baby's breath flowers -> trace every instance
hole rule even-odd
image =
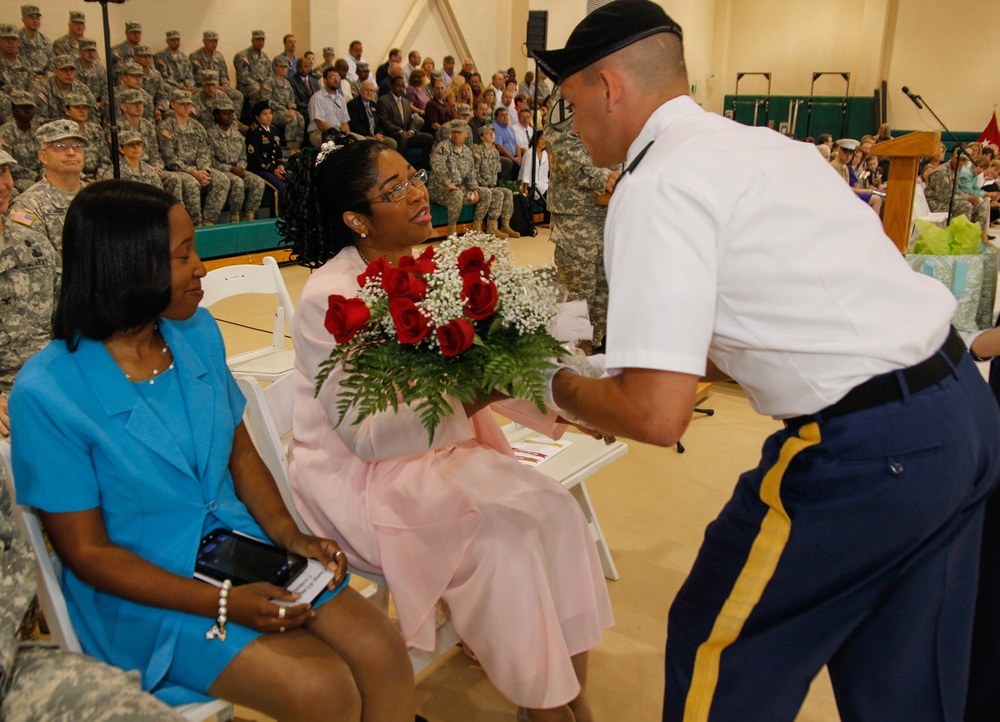
[[[358,407],[356,422],[404,403],[415,406],[432,442],[435,430],[444,414],[452,412],[449,398],[471,403],[498,390],[514,397],[529,399],[544,412],[542,371],[565,352],[561,344],[546,330],[556,315],[562,293],[550,268],[515,267],[507,242],[486,234],[471,231],[462,237],[450,236],[435,249],[429,246],[419,257],[405,256],[394,269],[382,258],[373,261],[358,278],[360,289],[354,298],[331,295],[325,325],[338,342],[316,379],[317,394],[334,367],[341,365],[347,376],[342,381],[338,402],[339,424],[350,409]]]

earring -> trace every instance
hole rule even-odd
[[[365,238],[367,237],[367,233],[363,232],[359,235],[363,238]]]

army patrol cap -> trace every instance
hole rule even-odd
[[[649,0],[615,0],[589,13],[573,30],[563,49],[545,50],[536,50],[531,53],[545,72],[557,84],[601,59],[650,36],[662,33],[669,33],[683,39],[682,28],[667,15],[661,6]]]
[[[479,127],[479,131],[480,137],[484,133],[489,132],[495,134],[495,130],[492,123],[484,123]]]
[[[359,72],[366,71],[370,71],[370,66],[368,62],[356,62],[356,71]]]
[[[129,21],[125,23],[125,32],[141,32],[142,28],[141,23],[134,21]]]
[[[472,115],[473,111],[471,106],[465,103],[460,103],[456,105],[456,114],[461,115]]]
[[[212,70],[205,70],[200,72],[200,82],[203,84],[218,84],[219,80],[219,75],[218,71]]]
[[[235,110],[235,107],[229,97],[225,94],[219,93],[214,101],[213,100],[212,107],[213,110]]]
[[[19,36],[18,29],[14,25],[10,24],[0,24],[0,38],[18,38]]]
[[[179,30],[168,30],[165,34],[165,39],[179,39],[181,36]]]
[[[322,50],[322,54],[325,55],[335,55],[335,51],[334,47],[328,46],[329,47],[324,47]]]
[[[118,142],[119,146],[124,146],[136,142],[144,144],[143,136],[138,132],[134,130],[126,130],[119,134]]]
[[[68,93],[64,96],[63,103],[64,107],[89,107],[89,103],[84,95],[80,93]]]
[[[42,16],[40,10],[38,6],[29,4],[21,5],[21,15],[25,17],[36,15]]]
[[[85,38],[81,38],[78,42],[78,46],[80,50],[97,49],[97,44],[96,40]]]
[[[144,70],[142,66],[132,60],[121,64],[121,73],[125,75],[136,76],[144,76]]]
[[[149,47],[145,45],[137,45],[133,52],[134,56],[152,56],[152,53]]]
[[[0,149],[0,166],[9,165],[18,165],[18,162],[8,153],[1,148]]]
[[[466,132],[470,130],[470,127],[467,121],[459,119],[454,119],[445,124],[448,128],[449,133],[455,133]],[[482,132],[481,128],[480,132]]]
[[[61,69],[76,68],[76,61],[72,55],[59,55],[54,58],[52,62],[52,67],[56,69]]]
[[[288,67],[290,64],[287,58],[283,55],[280,55],[275,58],[274,63],[275,66],[281,66]]]
[[[70,138],[78,139],[86,146],[86,141],[77,123],[67,119],[63,119],[50,122],[40,126],[36,132],[36,138],[42,148],[54,142]]]
[[[203,31],[203,40],[218,40],[220,35],[215,31]]]
[[[12,106],[34,106],[35,104],[33,94],[25,90],[13,90],[10,94],[10,101]]]
[[[142,91],[138,89],[126,89],[118,95],[119,101],[121,104],[144,103],[145,101]]]
[[[78,11],[69,11],[69,22],[74,23],[86,23],[85,13]]]
[[[266,39],[265,30],[253,30],[251,34],[251,39]]]
[[[174,89],[170,95],[170,102],[178,102],[184,104],[193,104],[191,93],[185,90],[179,89]]]

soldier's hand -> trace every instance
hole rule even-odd
[[[609,176],[605,188],[605,192],[609,194],[613,193],[615,187],[618,181],[622,174],[621,171],[613,171]]]
[[[0,396],[0,436],[9,437],[10,433],[10,423],[7,398],[6,396]]]

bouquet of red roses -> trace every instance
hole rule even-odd
[[[542,371],[566,351],[547,329],[556,314],[562,292],[548,268],[515,267],[507,244],[493,236],[471,231],[460,238],[451,235],[436,250],[429,246],[419,257],[404,256],[394,269],[383,257],[370,263],[358,280],[361,287],[354,299],[331,294],[325,324],[338,343],[321,366],[316,381],[317,394],[334,367],[341,366],[347,377],[341,380],[338,402],[339,424],[351,409],[357,408],[357,423],[372,414],[412,403],[432,441],[435,430],[444,415],[451,412],[450,398],[471,403],[498,390],[512,397],[529,399],[544,412]]]

